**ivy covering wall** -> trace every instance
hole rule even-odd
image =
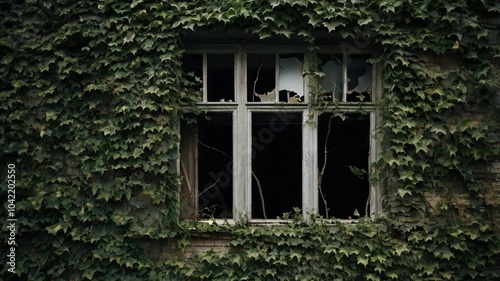
[[[500,8],[498,1],[405,0],[377,1],[373,0],[171,1],[68,1],[4,1],[0,1],[0,148],[3,207],[0,211],[1,220],[8,217],[6,176],[9,162],[16,166],[16,275],[7,272],[8,264],[2,261],[2,280],[14,280],[18,274],[24,280],[495,280],[500,276],[499,94]],[[302,38],[312,49],[315,45],[314,31],[321,30],[340,35],[350,47],[376,46],[382,51],[378,60],[383,69],[383,98],[378,104],[383,118],[379,128],[384,149],[372,178],[384,186],[384,212],[375,220],[363,218],[355,225],[293,222],[288,226],[262,227],[244,225],[229,227],[209,227],[203,231],[224,231],[234,236],[230,253],[211,252],[186,258],[153,256],[147,250],[176,242],[180,248],[188,241],[189,231],[179,220],[178,194],[180,179],[176,169],[179,137],[178,126],[182,117],[195,111],[196,95],[188,94],[189,80],[181,69],[184,32],[239,29],[263,38],[278,36]],[[10,246],[2,246],[2,257],[7,256]],[[9,234],[4,225],[1,236],[7,238]]]

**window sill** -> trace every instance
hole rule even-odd
[[[287,225],[291,224],[294,220],[284,219],[251,219],[245,224],[252,226],[272,226]],[[194,221],[197,223],[209,225],[222,226],[234,226],[238,224],[237,222],[232,219],[210,219],[206,220],[200,220]],[[324,223],[328,225],[333,225],[337,223],[352,224],[357,224],[359,219],[327,219],[321,220],[317,219],[315,223]]]
[[[248,224],[258,226],[260,225],[265,226],[273,225],[271,226],[282,225],[286,225],[290,224],[295,221],[292,220],[280,219],[251,219]],[[327,225],[332,225],[336,223],[353,224],[357,224],[358,220],[356,219],[328,219],[320,220],[318,219],[314,222],[319,223],[324,223]]]
[[[201,109],[205,109],[203,108],[210,109],[215,109],[219,108],[226,109],[236,109],[238,105],[237,103],[233,102],[200,102],[196,105]]]

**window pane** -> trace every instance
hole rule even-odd
[[[325,100],[330,101],[342,101],[343,91],[343,77],[342,56],[339,56],[327,54],[318,55],[320,62],[319,69],[325,74],[322,79],[320,84],[323,89],[325,97],[324,96]]]
[[[350,218],[354,218],[355,209],[362,217],[365,213],[369,193],[368,168],[369,138],[370,119],[368,115],[354,114],[346,114],[347,118],[343,120],[339,117],[334,117],[330,114],[323,114],[319,116],[318,125],[318,165],[320,173],[320,178],[321,186],[319,202],[320,214],[326,217],[332,217],[344,219]],[[327,216],[324,209],[328,209],[328,214]],[[325,141],[327,146],[325,151]],[[324,201],[326,200],[326,207]]]
[[[208,101],[215,102],[234,101],[234,54],[207,54],[207,95]]]
[[[247,93],[248,101],[253,101],[272,102],[276,101],[276,94],[275,89],[276,85],[275,56],[274,54],[247,54]]]
[[[303,54],[281,54],[279,57],[279,102],[296,103],[304,101],[304,89],[302,72],[303,66]]]
[[[302,201],[302,113],[252,113],[252,217],[274,219],[286,212],[293,212],[294,207],[301,207]]]
[[[232,218],[232,149],[233,145],[232,134],[232,113],[207,113],[208,120],[204,116],[198,118],[198,131],[196,136],[198,143],[198,195],[199,217],[204,218]]]
[[[366,61],[371,57],[364,55],[352,55],[348,57],[348,72],[347,70],[348,78],[348,84],[347,101],[371,101],[372,70],[372,65]]]

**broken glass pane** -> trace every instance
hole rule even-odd
[[[247,101],[253,101],[272,102],[276,101],[276,93],[275,89],[276,85],[275,81],[276,77],[275,64],[275,54],[247,54]]]
[[[207,54],[207,98],[209,102],[230,102],[235,100],[234,97],[234,54]]]
[[[348,59],[348,68],[347,72],[348,78],[348,84],[347,101],[371,101],[372,72],[372,65],[366,61],[371,57],[364,55],[351,55]]]
[[[278,82],[279,88],[279,101],[290,103],[296,103],[304,101],[304,91],[302,71],[303,65],[303,55],[279,55],[279,78]]]
[[[320,64],[320,70],[325,74],[321,82],[321,86],[324,92],[324,99],[328,101],[342,101],[343,93],[343,70],[342,57],[333,55],[325,54],[319,54]]]

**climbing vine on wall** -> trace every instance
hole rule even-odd
[[[339,279],[360,280],[462,280],[466,279],[493,280],[499,276],[499,222],[498,175],[491,172],[499,158],[498,125],[499,25],[500,8],[497,1],[402,0],[388,1],[361,0],[195,1],[39,1],[0,1],[0,137],[2,178],[9,162],[17,166],[16,199],[17,233],[16,274],[27,280],[297,280]],[[196,91],[180,64],[183,51],[182,36],[185,31],[230,31],[235,29],[257,35],[262,39],[275,36],[300,38],[313,49],[315,45],[314,31],[321,30],[340,35],[349,47],[375,45],[382,52],[377,59],[382,66],[384,88],[380,105],[382,120],[379,130],[385,148],[371,179],[382,183],[386,192],[383,217],[376,222],[365,218],[355,225],[292,222],[289,226],[265,228],[243,226],[206,230],[227,232],[234,236],[234,253],[210,253],[185,259],[154,259],[145,254],[143,244],[185,240],[189,234],[178,218],[179,176],[176,169],[179,119],[195,111]],[[3,262],[2,279],[12,278]],[[7,217],[6,208],[1,208],[0,216]],[[3,197],[8,186],[2,184]]]

